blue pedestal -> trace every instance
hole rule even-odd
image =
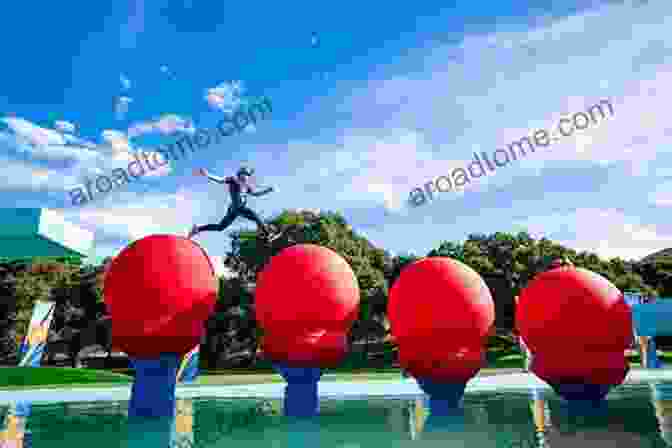
[[[611,385],[585,384],[549,383],[557,394],[569,402],[576,402],[579,407],[583,406],[594,407],[599,406],[613,386]]]
[[[287,423],[285,434],[286,433],[287,447],[322,447],[320,437],[320,428],[317,419],[309,419],[290,417]]]
[[[648,342],[647,347],[646,353],[642,353],[642,357],[646,357],[646,362],[647,368],[660,368],[664,367],[657,355],[657,350],[654,338],[650,338]]]
[[[451,409],[447,411],[443,409],[438,410],[431,406],[432,401],[430,399],[430,412],[425,422],[424,428],[424,432],[440,432],[442,431],[459,433],[464,431],[465,425],[465,418],[464,409],[460,407]]]
[[[274,363],[273,367],[285,380],[287,384],[285,391],[284,408],[285,416],[292,418],[309,419],[317,416],[319,412],[319,405],[318,384],[322,374],[322,369],[318,368],[302,367],[292,367],[279,363]]]
[[[424,426],[424,433],[451,432],[464,432],[465,420],[464,410],[461,405],[462,400],[467,383],[437,383],[429,379],[415,378],[418,385],[428,397],[429,415],[425,421]]]
[[[129,419],[137,418],[173,418],[175,414],[175,397],[176,377],[181,357],[177,354],[164,354],[157,359],[145,360],[136,359],[130,360],[135,370],[135,379],[132,387],[131,398],[129,406]]]
[[[558,407],[554,409],[554,423],[560,428],[570,428],[574,431],[595,428],[602,430],[609,425],[609,413],[608,400],[604,400],[597,402],[576,400],[574,401],[562,401]]]
[[[428,379],[416,378],[416,380],[421,389],[429,396],[429,405],[433,415],[438,415],[453,416],[455,413],[455,409],[459,408],[466,388],[466,383],[437,383]]]
[[[23,443],[23,447],[21,448],[32,448],[34,444],[33,443],[33,436],[32,431],[26,429],[24,433]]]
[[[661,400],[668,401],[672,400],[672,383],[654,383],[649,385],[652,393],[652,399],[655,401]]]
[[[31,402],[25,401],[20,401],[15,403],[10,409],[10,412],[17,417],[24,419],[26,426],[24,430],[23,440],[23,444],[22,448],[30,448],[33,446],[32,435],[32,431],[29,430],[27,426],[28,417],[30,417],[32,408]]]
[[[140,417],[136,416],[132,418],[129,417],[128,428],[127,448],[169,447],[173,446],[173,433],[174,417]]]
[[[14,408],[14,413],[17,417],[21,417],[26,418],[30,416],[31,412],[31,402],[25,401],[20,401],[15,403]]]
[[[632,303],[632,312],[635,335],[650,337],[647,353],[641,353],[642,359],[647,359],[649,368],[659,368],[663,367],[655,352],[655,342],[653,338],[657,336],[665,336],[672,335],[672,303],[666,300],[653,303]]]

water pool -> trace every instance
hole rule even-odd
[[[183,398],[197,393],[195,388],[182,388],[179,394],[173,447],[262,447],[309,446],[349,448],[387,446],[502,447],[663,447],[672,446],[672,378],[668,373],[669,381],[643,382],[631,381],[610,393],[605,411],[589,416],[574,416],[550,390],[533,381],[526,387],[502,387],[518,383],[500,380],[498,389],[471,387],[465,396],[463,411],[440,427],[428,432],[423,425],[428,412],[424,396],[410,393],[414,382],[370,383],[371,389],[378,390],[385,384],[387,388],[402,390],[395,396],[371,396],[365,399],[355,395],[340,399],[329,395],[321,401],[320,417],[311,423],[290,421],[281,414],[281,400],[277,398],[225,397],[221,389],[210,397],[207,390],[199,388],[200,397]],[[98,448],[132,446],[151,448],[148,444],[142,445],[127,420],[128,402],[124,400],[48,402],[33,401],[29,417],[18,419],[19,433],[23,432],[24,444],[39,448],[76,447]],[[4,416],[13,404],[0,401],[0,410]]]

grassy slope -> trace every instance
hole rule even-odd
[[[91,387],[131,385],[132,377],[127,375],[101,370],[45,367],[36,368],[24,367],[11,367],[9,368],[0,368],[0,389],[13,390],[26,388]],[[283,382],[282,378],[270,371],[236,370],[208,370],[199,375],[195,385],[232,385],[278,383]],[[391,368],[384,369],[362,369],[346,371],[339,369],[327,371],[323,377],[323,381],[377,381],[396,380],[402,378],[399,369]],[[490,368],[482,369],[479,374],[481,376],[519,372],[522,365],[522,356],[515,354],[501,356]],[[672,363],[672,353],[666,352],[662,357],[665,363]],[[639,357],[631,357],[631,363],[632,367],[639,367]]]
[[[251,384],[284,383],[284,381],[278,374],[249,374],[245,375],[241,374],[226,375],[222,374],[214,375],[207,375],[200,375],[195,384],[198,385],[226,385]],[[324,374],[322,381],[349,381],[358,382],[393,381],[402,379],[400,371],[385,371],[381,372],[375,371],[366,371],[347,373],[342,372],[330,373],[328,372]],[[480,370],[478,376],[487,376],[517,372],[521,369],[492,368]]]
[[[71,369],[41,368],[52,370],[49,376],[41,375],[42,382],[38,382],[25,376],[9,376],[11,382],[7,381],[7,377],[2,371],[7,369],[0,369],[0,390],[19,390],[29,388],[49,389],[66,387],[71,388],[102,387],[130,385],[130,377],[102,371],[88,370],[86,376],[62,375]],[[285,383],[280,375],[272,373],[244,373],[220,371],[216,374],[208,373],[200,375],[194,385],[235,385]],[[400,370],[392,370],[380,371],[367,370],[356,372],[325,372],[322,381],[362,381],[366,382],[379,381],[401,380]],[[487,376],[521,371],[520,369],[490,368],[481,370],[478,376]],[[16,372],[22,375],[26,372]],[[38,372],[29,372],[31,375]]]
[[[115,384],[119,385],[128,384],[133,380],[129,376],[102,370],[43,367],[36,368],[28,367],[9,367],[5,368],[0,368],[0,388],[17,387],[39,387],[51,385],[58,385],[62,386],[92,384]]]

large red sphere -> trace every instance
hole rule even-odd
[[[443,257],[430,257],[415,262],[404,268],[390,291],[388,309],[391,331],[399,346],[399,359],[403,367],[416,377],[444,381],[465,381],[474,376],[483,365],[484,357],[484,343],[495,318],[494,303],[487,285],[475,271],[458,261]]]
[[[218,284],[213,266],[204,250],[195,243],[185,238],[171,235],[151,235],[135,242],[124,249],[110,264],[105,277],[104,298],[112,319],[112,336],[114,344],[133,357],[150,358],[163,353],[186,353],[199,343],[204,330],[203,322],[212,311],[217,298]]]
[[[521,292],[516,312],[517,327],[522,337],[535,356],[533,371],[544,380],[551,381],[574,379],[599,384],[618,384],[624,379],[627,369],[624,351],[630,346],[632,339],[632,314],[620,291],[604,277],[582,268],[562,267],[540,274]]]
[[[347,350],[347,333],[359,310],[359,287],[354,273],[346,261],[330,249],[315,245],[303,244],[288,247],[272,258],[258,277],[255,292],[256,318],[266,334],[263,349],[267,356],[277,361],[327,367],[341,361]]]

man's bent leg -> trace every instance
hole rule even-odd
[[[234,207],[230,207],[225,217],[217,224],[210,224],[198,227],[197,230],[198,232],[207,231],[217,231],[219,232],[224,230],[231,225],[238,215],[238,211]]]
[[[259,230],[266,236],[270,235],[269,229],[258,215],[254,211],[247,207],[241,207],[239,210],[240,215],[249,220],[254,221],[257,225]]]

